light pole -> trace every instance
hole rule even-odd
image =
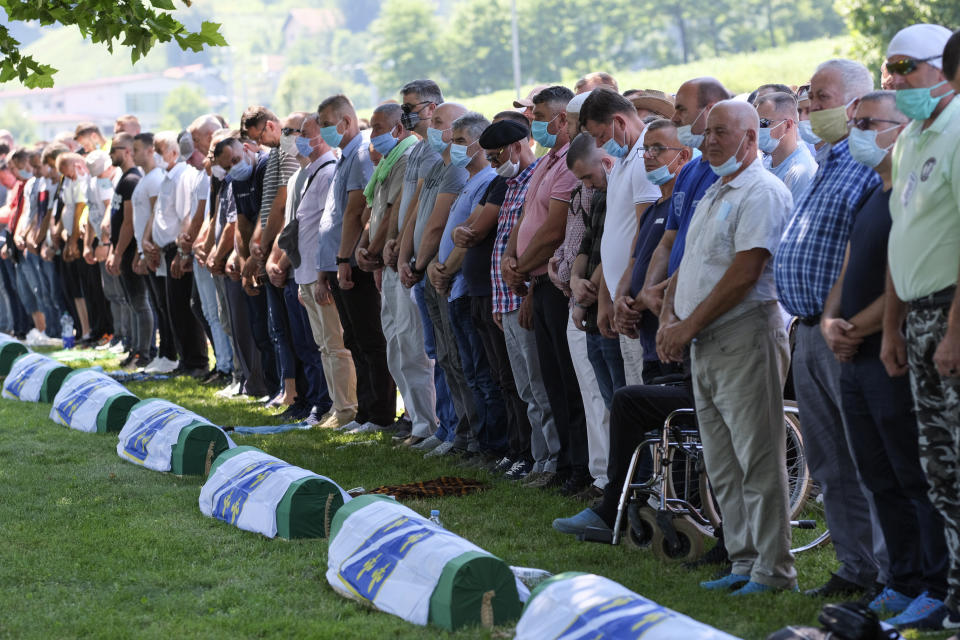
[[[514,83],[516,98],[520,98],[521,83],[520,64],[519,47],[518,24],[517,19],[516,0],[511,0],[511,30],[512,48],[513,70]]]

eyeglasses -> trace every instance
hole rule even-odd
[[[942,55],[936,55],[922,59],[917,59],[907,58],[893,62],[887,61],[886,66],[887,70],[892,74],[903,76],[908,75],[915,71],[921,62],[928,62],[942,57]]]
[[[301,129],[294,128],[290,127],[283,127],[281,130],[281,135],[288,136],[292,134],[296,133],[298,134],[302,132]]]
[[[413,105],[409,105],[405,103],[400,106],[403,112],[408,114],[414,111],[415,108],[422,105],[430,104],[432,101],[423,101]]]
[[[759,124],[760,128],[769,128],[775,125],[784,121],[786,119],[773,120],[766,118],[759,118]]]
[[[639,148],[638,150],[641,155],[648,157],[653,160],[657,160],[660,154],[665,151],[670,150],[680,151],[684,148],[681,147],[677,148],[673,147],[668,147],[657,144],[650,146],[644,146]]]
[[[851,126],[864,131],[871,129],[872,123],[884,123],[896,126],[906,124],[905,122],[895,121],[887,119],[882,119],[866,117],[859,118],[855,118],[850,120],[848,124]]]
[[[493,162],[497,161],[502,153],[506,147],[502,147],[494,151],[486,151],[484,155],[488,162]]]

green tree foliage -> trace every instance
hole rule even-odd
[[[132,61],[136,62],[159,42],[174,42],[181,48],[199,52],[204,46],[225,45],[226,41],[220,33],[220,24],[207,21],[202,22],[199,31],[191,31],[170,14],[176,9],[172,0],[149,0],[148,4],[140,0],[73,0],[0,0],[0,4],[11,21],[37,21],[44,26],[59,24],[66,26],[76,26],[83,36],[95,43],[104,43],[112,54],[115,43],[130,48]],[[29,88],[51,87],[56,69],[20,52],[20,44],[4,26],[0,26],[0,82],[17,79]],[[192,0],[183,0],[188,7]]]
[[[165,129],[182,130],[199,116],[210,111],[210,104],[203,90],[194,85],[184,84],[171,91],[164,100],[161,117],[161,127]]]
[[[918,23],[940,24],[952,29],[960,28],[960,3],[955,0],[899,0],[895,2],[886,2],[882,0],[840,0],[838,6],[840,13],[844,16],[855,39],[855,51],[866,61],[878,64],[884,58],[887,46],[895,33],[906,26]]]
[[[512,56],[509,0],[468,0],[456,6],[449,28],[446,31],[441,43],[443,77],[445,88],[456,95],[467,95],[483,93],[512,86]]]
[[[36,139],[36,129],[32,120],[19,103],[10,101],[6,103],[0,111],[0,129],[4,129],[8,130],[13,134],[15,141],[22,145],[25,141]]]
[[[272,104],[274,111],[282,117],[295,111],[314,111],[322,100],[331,95],[342,93],[350,97],[356,108],[361,109],[371,106],[368,96],[369,90],[365,87],[336,78],[330,73],[311,65],[298,65],[287,68],[279,83]]]
[[[369,74],[381,93],[394,97],[402,85],[413,79],[437,76],[437,71],[440,66],[438,58],[438,43],[440,39],[440,27],[431,5],[417,0],[385,0],[379,16],[371,25],[372,47]],[[473,53],[465,50],[463,54],[468,57]],[[448,59],[443,65],[450,64]]]

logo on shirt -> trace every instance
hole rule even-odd
[[[933,170],[936,163],[936,159],[932,157],[923,164],[921,171],[920,177],[921,181],[926,181],[931,174]]]

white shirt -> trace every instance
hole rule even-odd
[[[301,172],[306,174],[310,185],[305,184],[295,214],[298,221],[298,246],[301,258],[301,264],[294,272],[294,277],[297,284],[311,284],[317,280],[317,264],[314,258],[319,244],[319,236],[320,220],[323,214],[336,168],[335,162],[318,169],[326,163],[337,159],[333,151],[329,151],[312,162]]]
[[[163,170],[159,167],[155,167],[140,180],[134,190],[131,200],[132,204],[134,233],[139,252],[143,254],[142,243],[146,225],[151,213],[151,206],[150,199],[158,196],[163,177]]]
[[[617,159],[607,181],[606,214],[601,242],[601,260],[605,282],[612,298],[632,255],[633,243],[638,228],[636,210],[636,204],[656,202],[660,197],[661,192],[658,186],[654,185],[647,179],[644,161],[640,149],[643,145],[646,128],[624,158]]]
[[[61,219],[62,225],[68,236],[72,236],[76,205],[79,203],[86,203],[87,199],[87,178],[84,176],[78,176],[76,180],[64,177],[60,193],[61,200],[64,204]]]
[[[178,162],[173,168],[166,172],[162,181],[156,205],[152,231],[154,244],[161,248],[175,242],[181,230],[183,221],[194,213],[196,207],[195,188],[197,171],[184,162]]]
[[[674,306],[677,318],[686,319],[711,293],[732,263],[736,253],[764,247],[772,256],[776,251],[784,228],[794,205],[788,188],[756,159],[738,176],[726,184],[719,180],[709,187],[695,209],[687,235],[683,258],[677,271],[677,280]],[[758,282],[737,305],[714,321],[710,326],[717,326],[735,318],[760,302],[777,300],[772,258],[767,263]]]

